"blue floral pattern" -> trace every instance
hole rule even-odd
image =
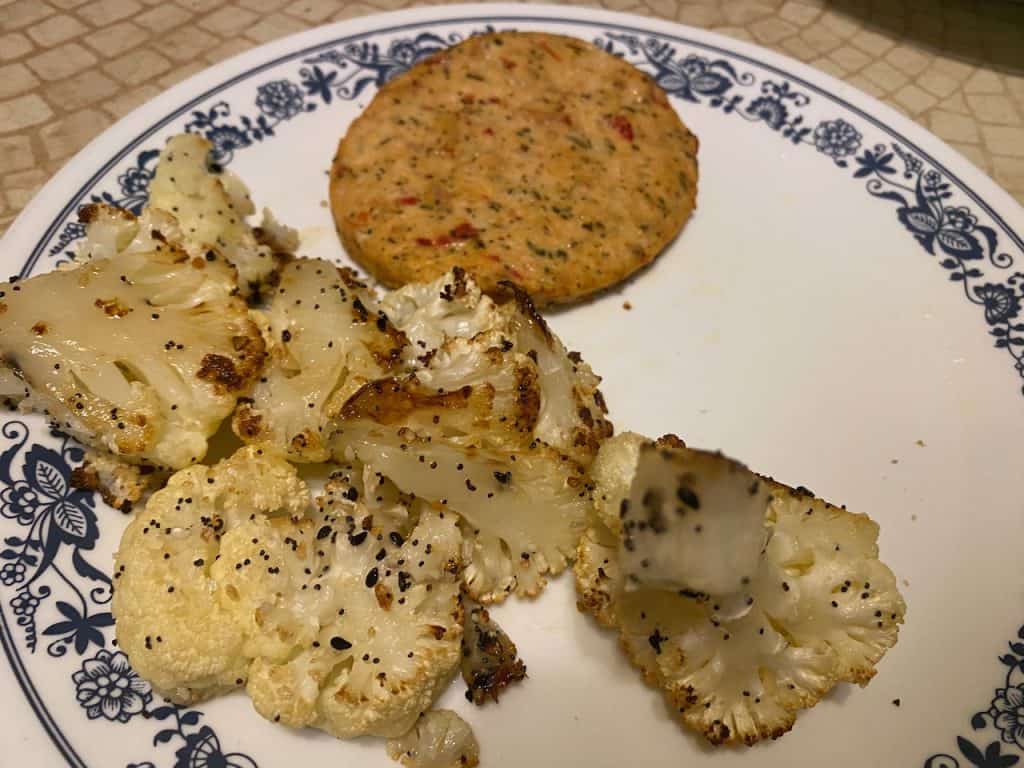
[[[989,709],[975,713],[970,721],[971,729],[979,734],[987,730],[995,730],[994,738],[983,748],[963,736],[956,738],[959,755],[940,753],[933,755],[925,761],[924,768],[959,768],[969,766],[976,768],[1008,768],[1020,762],[1020,754],[1003,752],[1004,745],[1017,753],[1024,753],[1024,625],[1018,629],[1017,638],[1008,644],[1008,652],[998,658],[1006,670],[1003,685],[995,690]]]
[[[143,718],[164,724],[153,738],[154,747],[173,745],[173,768],[256,768],[251,756],[225,750],[215,729],[201,722],[203,713],[167,704],[152,709],[152,689],[132,671],[123,653],[111,648],[110,577],[88,560],[100,533],[94,496],[72,488],[70,466],[82,459],[81,449],[59,435],[57,447],[29,443],[29,429],[22,421],[8,421],[0,432],[7,443],[0,456],[0,582],[28,653],[35,653],[42,636],[49,656],[78,658],[71,680],[74,696],[89,719],[125,724]],[[863,186],[868,194],[895,207],[895,218],[961,289],[965,300],[978,307],[994,346],[1008,353],[1019,377],[1024,381],[1024,323],[1019,315],[1024,297],[1024,272],[1014,271],[1014,258],[1002,247],[994,223],[969,203],[965,188],[951,182],[910,147],[895,141],[866,142],[869,125],[833,115],[815,120],[808,116],[812,98],[779,73],[762,79],[718,53],[688,50],[657,36],[609,30],[594,42],[648,72],[671,97],[757,124],[792,145],[810,147]],[[280,126],[305,114],[369,94],[416,63],[463,39],[461,34],[425,30],[406,37],[370,36],[301,56],[292,75],[257,84],[248,113],[235,114],[229,102],[213,99],[192,108],[183,127],[207,137],[213,145],[211,163],[231,164],[237,153],[275,136]],[[955,754],[937,753],[925,760],[924,768],[1008,768],[1018,763],[1024,748],[1024,642],[1014,641],[1000,661],[1008,669],[989,706],[970,718],[974,737],[957,736]],[[142,149],[116,176],[117,191],[93,190],[87,202],[103,202],[139,212],[145,204],[159,150]],[[48,245],[47,253],[59,263],[85,231],[80,222],[67,221]],[[157,768],[150,759],[126,768]],[[471,34],[492,30],[483,26]]]
[[[87,553],[93,549],[100,536],[94,494],[73,488],[71,465],[82,461],[85,453],[65,436],[55,435],[57,447],[29,443],[30,429],[23,421],[12,420],[3,424],[0,434],[9,442],[0,454],[0,518],[15,528],[16,535],[5,535],[0,553],[2,585],[16,589],[7,602],[23,635],[28,652],[36,652],[40,634],[50,640],[46,653],[58,659],[70,651],[82,659],[71,676],[75,698],[89,719],[125,724],[140,715],[147,719],[166,720],[174,717],[174,726],[160,730],[154,738],[154,746],[178,739],[183,745],[175,751],[176,765],[192,768],[257,768],[254,760],[240,753],[222,753],[218,735],[207,725],[195,729],[203,713],[168,705],[149,710],[153,697],[152,686],[137,675],[123,652],[111,648],[113,617],[106,608],[112,597],[112,579],[88,560]],[[39,614],[42,608],[49,608],[45,628],[38,632]]]
[[[80,670],[73,674],[72,679],[76,686],[76,694],[79,704],[84,708],[89,719],[103,718],[124,723],[136,715],[141,714],[152,699],[151,686],[134,672],[130,666],[126,655],[122,652],[111,653],[107,650],[100,650],[96,656],[83,662]]]

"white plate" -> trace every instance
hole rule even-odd
[[[675,430],[694,445],[724,449],[770,474],[872,514],[882,525],[881,552],[901,580],[909,607],[906,627],[867,690],[839,688],[780,741],[748,750],[710,750],[671,721],[657,693],[644,687],[615,648],[615,640],[575,610],[571,578],[561,578],[534,604],[514,601],[496,611],[529,665],[530,679],[493,706],[473,710],[454,685],[441,702],[462,712],[477,730],[486,766],[828,765],[1007,768],[1024,752],[1024,600],[1021,543],[1024,539],[1024,344],[1022,208],[949,148],[891,110],[829,77],[762,49],[675,24],[591,10],[513,5],[425,8],[349,21],[275,42],[200,74],[127,117],[86,148],[32,202],[3,239],[2,262],[8,273],[51,270],[81,230],[72,223],[77,206],[95,196],[134,208],[141,206],[158,149],[168,135],[186,129],[208,134],[262,203],[302,230],[307,254],[343,259],[326,206],[326,172],[338,138],[382,82],[439,47],[486,28],[548,30],[595,40],[655,75],[701,142],[699,211],[667,253],[622,290],[553,317],[555,329],[605,377],[604,390],[617,426],[655,434]],[[241,693],[187,710],[168,709],[155,697],[147,702],[149,717],[116,707],[89,711],[77,702],[84,675],[114,662],[106,576],[125,518],[69,488],[68,472],[78,455],[75,445],[49,435],[39,418],[8,415],[0,437],[0,564],[0,627],[5,653],[0,765],[171,768],[390,764],[377,740],[340,743],[322,734],[287,731],[261,720]]]

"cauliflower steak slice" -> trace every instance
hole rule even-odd
[[[305,462],[325,461],[331,456],[324,435],[330,419],[338,413],[346,400],[364,384],[399,368],[406,340],[378,307],[375,295],[347,269],[339,268],[324,260],[296,258],[282,268],[279,283],[264,314],[270,343],[268,366],[250,398],[239,407],[233,422],[234,432],[246,442],[268,442],[287,451],[289,460]]]
[[[395,494],[380,493],[368,505],[360,498],[369,492],[361,473],[353,468],[336,472],[314,512],[306,489],[292,465],[253,445],[212,468],[194,466],[175,475],[128,528],[119,550],[114,607],[119,642],[140,674],[176,703],[188,704],[245,684],[256,710],[268,719],[295,727],[314,726],[342,739],[362,735],[398,736],[408,731],[450,681],[459,666],[462,613],[459,580],[461,537],[454,517],[426,510],[414,520],[395,513]]]
[[[866,516],[847,512],[809,494],[751,474],[769,493],[762,520],[750,521],[746,539],[767,527],[771,535],[749,583],[743,586],[745,610],[732,615],[721,611],[714,596],[694,590],[694,580],[678,580],[671,589],[641,583],[628,590],[622,555],[627,534],[621,517],[622,501],[641,507],[648,490],[679,482],[680,472],[693,471],[695,461],[682,450],[654,448],[635,435],[622,435],[606,443],[594,466],[596,511],[580,543],[575,568],[580,609],[593,614],[601,624],[618,629],[623,649],[652,685],[661,688],[681,721],[715,744],[738,741],[748,744],[783,735],[793,726],[798,710],[813,706],[841,680],[865,685],[875,673],[875,664],[896,641],[906,608],[891,570],[878,560],[877,525]],[[731,484],[740,470],[725,458],[703,453],[703,462],[721,461],[719,475],[697,472],[693,480],[710,488],[717,483]],[[704,497],[706,514],[732,514],[711,501],[729,499],[722,487]],[[693,579],[702,557],[677,573]],[[654,538],[635,540],[637,554]],[[669,476],[658,483],[650,467]]]
[[[179,220],[183,232],[199,252],[214,251],[237,268],[239,284],[245,295],[255,298],[266,283],[273,284],[276,271],[298,247],[299,241],[296,231],[280,224],[265,208],[262,225],[253,228],[245,220],[256,211],[247,188],[235,174],[226,170],[212,171],[207,159],[213,144],[201,136],[185,132],[171,137],[162,151],[149,188],[149,205],[172,213]]]
[[[356,457],[395,482],[402,490],[462,516],[467,563],[463,578],[470,596],[486,604],[502,600],[510,593],[534,596],[545,586],[547,576],[560,574],[572,556],[589,502],[589,485],[585,471],[599,442],[611,432],[593,373],[579,358],[568,355],[523,294],[509,286],[509,300],[502,305],[485,296],[463,270],[456,270],[433,283],[407,286],[385,296],[381,302],[388,318],[409,341],[402,353],[408,372],[370,382],[355,392],[341,408],[332,437],[336,457]]]
[[[88,258],[74,267],[0,285],[0,365],[8,383],[15,377],[23,387],[20,393],[5,392],[24,409],[42,412],[84,444],[107,450],[127,462],[179,469],[205,456],[207,439],[234,407],[238,396],[246,393],[263,364],[264,343],[242,300],[236,296],[235,270],[216,255],[190,256],[176,218],[158,209],[147,209],[140,218],[104,205],[85,206],[79,215],[88,226],[83,252]]]

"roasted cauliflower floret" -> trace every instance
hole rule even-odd
[[[534,412],[529,428],[532,437],[547,444],[587,467],[603,440],[612,434],[612,425],[606,418],[607,409],[598,387],[600,380],[577,353],[568,353],[558,338],[553,334],[527,294],[512,283],[502,283],[497,302],[482,293],[474,280],[459,268],[431,283],[411,284],[385,295],[381,302],[390,319],[412,342],[405,352],[407,360],[425,386],[453,390],[461,384],[472,384],[474,375],[483,379],[490,359],[496,358],[499,350],[510,360],[517,360],[517,370],[529,363],[530,385],[516,384],[535,393]]]
[[[600,441],[612,432],[596,388],[597,379],[581,361],[571,358],[533,309],[527,296],[510,287],[505,305],[490,300],[460,269],[433,283],[406,287],[388,294],[381,301],[387,316],[409,341],[402,353],[408,372],[364,384],[342,407],[332,435],[336,456],[354,456],[391,479],[404,491],[458,513],[464,520],[467,560],[464,581],[471,596],[484,602],[499,601],[511,592],[532,597],[544,587],[546,576],[561,573],[572,555],[590,499],[585,467]]]
[[[330,419],[338,413],[346,400],[364,384],[399,368],[406,339],[378,308],[375,295],[348,270],[338,268],[326,261],[300,258],[286,264],[264,315],[270,340],[267,369],[248,400],[239,409],[233,421],[234,432],[246,442],[269,442],[285,450],[292,461],[325,461],[330,455],[324,434]]]
[[[87,450],[82,464],[74,469],[71,476],[72,485],[77,489],[97,491],[106,503],[113,508],[128,514],[141,502],[145,502],[151,492],[163,486],[168,478],[168,472],[156,470],[150,466],[129,464],[104,451]]]
[[[576,574],[580,608],[618,630],[622,647],[651,684],[661,688],[681,721],[715,743],[739,741],[749,744],[783,735],[793,726],[798,710],[812,706],[841,680],[866,685],[885,651],[895,644],[905,608],[891,571],[878,560],[877,525],[864,515],[853,514],[814,497],[804,489],[794,489],[749,473],[748,498],[758,497],[764,485],[769,495],[760,520],[748,519],[746,533],[735,516],[727,523],[743,542],[759,538],[765,526],[771,536],[748,583],[743,584],[744,611],[725,612],[715,596],[698,588],[707,581],[698,564],[704,561],[715,578],[726,575],[721,562],[712,567],[716,546],[687,566],[661,572],[679,578],[671,585],[662,577],[655,586],[641,582],[628,589],[623,564],[627,535],[621,515],[623,499],[628,501],[626,517],[639,524],[628,510],[643,508],[648,493],[674,485],[706,491],[697,497],[705,518],[738,514],[722,505],[729,501],[731,484],[746,470],[722,457],[679,449],[658,449],[631,435],[622,435],[607,443],[594,467],[596,513],[579,546]],[[652,545],[654,536],[634,540],[636,556]],[[733,575],[743,580],[746,565],[734,564]],[[723,563],[732,563],[729,550],[716,549]],[[674,513],[677,501],[673,498],[661,513]],[[632,455],[638,466],[633,473],[626,472]]]
[[[368,490],[361,471],[351,468],[334,476],[316,510],[310,507],[308,493],[291,465],[261,448],[249,446],[213,468],[194,467],[174,475],[126,531],[117,560],[118,581],[113,608],[120,642],[139,673],[175,702],[185,705],[245,684],[256,710],[268,719],[295,727],[317,727],[343,739],[365,734],[396,736],[406,732],[444,689],[458,668],[463,610],[459,593],[460,535],[454,516],[425,511],[414,520],[387,508],[384,490],[369,508],[360,499]]]
[[[187,133],[173,136],[162,151],[149,190],[149,205],[172,213],[179,221],[183,232],[195,250],[202,252],[211,251],[224,257],[237,268],[239,284],[246,296],[258,294],[265,283],[272,282],[274,273],[298,246],[297,233],[281,224],[265,209],[262,226],[252,228],[245,219],[256,211],[247,188],[237,176],[226,170],[212,172],[207,160],[212,144],[202,136]]]
[[[145,508],[135,516],[123,534],[114,563],[115,590],[112,605],[119,647],[127,653],[133,667],[162,694],[180,704],[189,704],[239,687],[247,679],[252,657],[245,654],[246,637],[237,618],[237,601],[229,599],[215,572],[224,536],[253,517],[263,520],[278,516],[287,527],[304,517],[309,505],[309,493],[290,465],[256,449],[244,449],[213,467],[195,465],[173,475],[164,488],[152,495]]]
[[[409,768],[472,768],[479,764],[479,745],[469,725],[456,712],[441,709],[425,712],[410,731],[400,737],[389,739],[387,743],[388,756]]]
[[[190,256],[176,218],[156,209],[149,209],[138,219],[126,212],[100,205],[89,205],[79,213],[88,226],[80,265],[0,286],[0,367],[5,368],[3,394],[26,409],[48,414],[58,427],[88,445],[102,448],[131,463],[180,468],[204,457],[208,438],[252,384],[263,363],[264,343],[242,300],[236,297],[235,270],[212,252],[209,257]],[[22,384],[21,392],[11,392],[15,378]]]
[[[516,646],[484,607],[467,600],[464,605],[465,613],[465,626],[462,641],[462,658],[461,669],[463,678],[467,686],[466,699],[480,706],[490,699],[497,702],[501,693],[509,686],[526,678],[526,666],[519,657]]]

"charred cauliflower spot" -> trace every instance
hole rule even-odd
[[[368,491],[360,471],[338,471],[315,509],[310,508],[308,491],[291,465],[262,448],[248,447],[212,468],[197,466],[179,472],[149,502],[124,533],[115,565],[116,588],[113,606],[119,643],[136,669],[159,692],[179,704],[189,704],[244,685],[259,714],[292,727],[316,727],[343,739],[365,734],[397,736],[408,731],[450,681],[459,664],[462,612],[459,590],[460,536],[455,519],[426,510],[414,520],[360,500]]]
[[[205,456],[208,438],[251,386],[263,363],[264,343],[257,327],[249,320],[245,303],[236,296],[235,270],[221,259],[192,256],[176,218],[152,207],[139,218],[109,206],[91,205],[81,211],[88,228],[79,265],[0,286],[5,311],[0,316],[0,393],[26,410],[45,413],[61,428],[87,445],[106,450],[125,461],[179,469]]]
[[[193,133],[174,135],[162,151],[149,190],[149,205],[172,213],[179,220],[183,234],[200,253],[211,251],[223,257],[237,269],[239,284],[246,296],[259,295],[262,285],[272,282],[276,271],[298,246],[298,234],[275,220],[269,211],[264,210],[262,224],[254,229],[245,220],[255,212],[248,190],[240,179],[230,171],[211,172],[207,159],[212,145],[207,139]]]
[[[526,666],[518,656],[517,648],[504,631],[492,618],[486,608],[465,600],[465,626],[462,642],[462,676],[467,686],[466,699],[480,706],[490,699],[497,702],[501,693],[509,686],[526,678]]]
[[[486,603],[503,600],[510,593],[533,597],[545,586],[547,576],[560,574],[573,554],[589,501],[589,484],[585,469],[598,445],[611,431],[596,386],[598,379],[577,356],[571,358],[529,304],[529,298],[509,287],[510,300],[502,305],[485,296],[465,273],[458,269],[431,284],[406,286],[381,298],[382,309],[408,341],[402,352],[407,372],[369,382],[353,394],[341,409],[331,437],[336,456],[357,458],[391,479],[404,491],[461,515],[467,561],[463,580],[471,597]]]
[[[338,413],[345,401],[363,385],[399,367],[406,340],[378,307],[374,293],[357,281],[351,271],[337,268],[328,261],[298,258],[286,264],[264,314],[270,343],[267,369],[252,393],[252,398],[240,407],[233,421],[234,432],[245,442],[268,442],[286,451],[292,461],[325,461],[330,455],[324,434],[331,418]]]
[[[386,746],[389,757],[409,768],[472,768],[479,764],[479,745],[469,725],[456,712],[441,709],[425,712],[410,731],[400,737],[389,739]]]
[[[140,502],[144,502],[150,493],[163,485],[168,477],[168,472],[157,470],[148,465],[135,465],[122,462],[109,453],[97,451],[88,450],[81,465],[72,471],[71,482],[74,487],[83,490],[96,491],[109,506],[126,514],[130,513]]]
[[[716,744],[736,741],[748,744],[783,735],[793,726],[799,709],[811,707],[840,681],[867,684],[884,652],[895,644],[905,608],[891,570],[878,560],[877,525],[864,515],[853,514],[814,497],[803,489],[793,489],[749,472],[722,457],[678,448],[658,448],[633,435],[624,435],[607,442],[594,466],[596,511],[580,543],[575,567],[580,608],[619,632],[622,647],[650,684],[660,687],[681,721]],[[623,566],[628,534],[623,521],[639,522],[645,517],[633,514],[652,490],[684,486],[706,490],[700,505],[707,521],[715,515],[727,518],[723,525],[745,541],[758,540],[765,527],[770,537],[748,578],[744,559],[734,562],[728,548],[712,547],[679,569],[664,569],[655,581],[630,585]],[[699,588],[727,575],[725,563],[742,582],[743,611],[725,612],[718,596]],[[748,499],[761,499],[762,485],[767,492],[760,520],[728,506],[746,507],[735,491],[738,474],[743,476]],[[656,536],[634,537],[635,556],[657,555]],[[674,512],[678,501],[673,499],[663,513]],[[663,534],[671,540],[678,535],[670,530]]]

